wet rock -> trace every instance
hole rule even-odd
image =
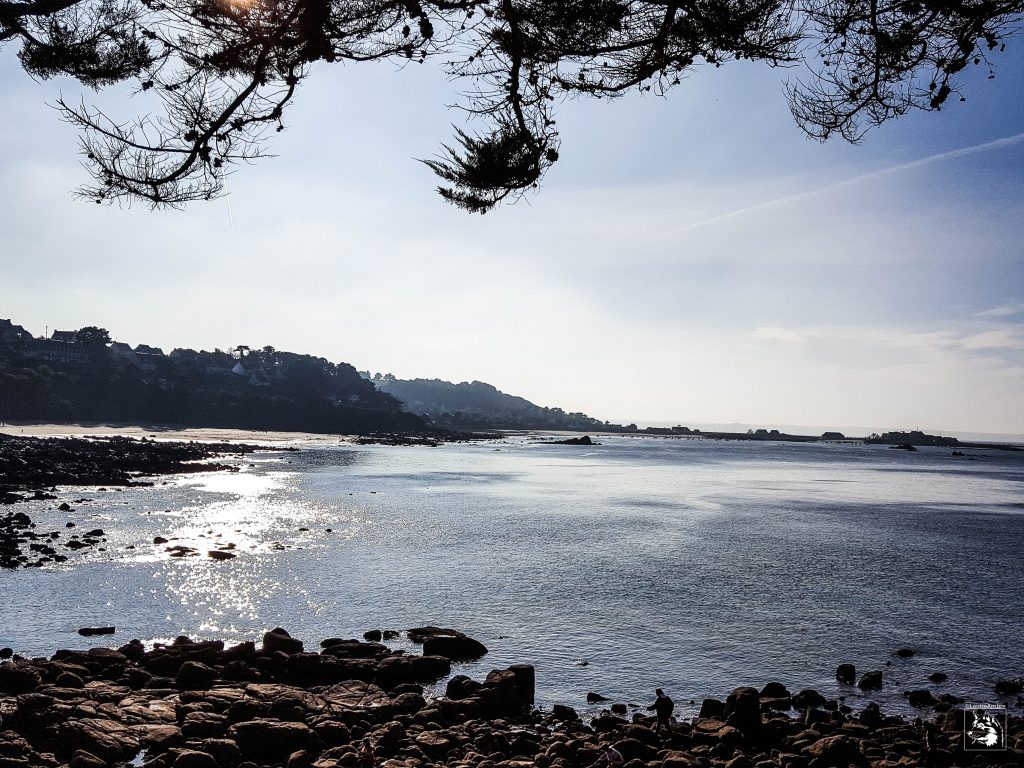
[[[759,694],[761,698],[779,698],[790,697],[791,694],[784,684],[777,682],[768,682],[762,689]]]
[[[96,627],[82,627],[77,630],[78,634],[82,636],[96,636],[101,635],[114,634],[116,630],[114,626],[100,626]]]
[[[910,658],[917,654],[917,649],[905,648],[901,648],[894,651],[894,655],[901,658]]]
[[[943,682],[947,680],[947,674],[940,672],[936,672],[928,675],[928,680],[934,683],[939,683]]]
[[[488,653],[488,649],[477,640],[460,633],[455,635],[449,635],[435,634],[424,639],[423,644],[423,654],[428,655],[442,656],[454,660],[474,660]]]
[[[446,697],[453,700],[459,700],[467,698],[475,693],[481,686],[481,684],[464,675],[456,675],[449,680],[446,689]]]
[[[156,545],[168,543],[168,539],[162,536],[155,536],[152,541],[153,544]]]
[[[621,703],[616,703],[611,705],[611,712],[618,715],[623,715],[627,714],[627,708],[625,704]]]
[[[556,719],[566,721],[575,721],[579,719],[579,716],[573,708],[565,705],[557,704],[552,707],[552,716]]]
[[[262,648],[263,652],[270,654],[279,651],[283,652],[287,654],[300,653],[304,650],[302,641],[292,638],[285,629],[279,627],[265,633],[263,637]]]
[[[725,703],[719,700],[709,698],[703,700],[698,716],[699,719],[722,718],[725,716]]]
[[[924,689],[907,691],[906,695],[911,706],[919,708],[926,708],[934,706],[937,702],[930,690]]]
[[[759,694],[756,689],[749,687],[741,687],[735,689],[730,693],[725,702],[725,714],[727,724],[736,728],[745,734],[755,733],[760,729],[762,722],[760,707]]]
[[[1013,695],[1021,693],[1024,689],[1024,681],[1018,679],[1013,680],[1001,680],[995,683],[994,688],[994,692],[999,695]]]
[[[865,690],[876,690],[882,688],[882,672],[876,670],[864,674],[858,682],[858,687]]]
[[[802,709],[809,707],[820,707],[824,705],[826,701],[825,697],[817,691],[812,689],[805,689],[792,696],[792,701],[795,708]]]
[[[215,560],[221,561],[233,559],[237,556],[234,552],[223,550],[210,550],[206,553],[208,557]]]
[[[587,703],[597,703],[610,700],[608,698],[598,693],[594,692],[588,692],[586,697]]]
[[[371,642],[379,642],[382,640],[383,634],[381,630],[377,629],[378,630],[370,630],[364,633],[363,636],[364,639]]]
[[[856,681],[856,669],[854,664],[840,664],[836,670],[836,679],[841,683],[849,685],[853,685]]]

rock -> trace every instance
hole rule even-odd
[[[428,757],[437,758],[445,758],[451,750],[455,748],[459,743],[443,732],[439,731],[425,731],[416,736],[414,740],[416,744]]]
[[[859,688],[866,690],[876,690],[882,688],[882,672],[876,670],[864,674],[857,684]]]
[[[263,638],[262,649],[264,653],[273,653],[279,651],[289,654],[300,653],[304,650],[302,641],[292,638],[285,629],[279,627],[265,633]]]
[[[161,536],[157,536],[153,538],[152,543],[156,545],[167,543],[170,541],[166,538]]]
[[[425,626],[408,629],[407,634],[410,640],[415,643],[423,643],[426,638],[437,635],[461,635],[462,633],[457,630],[432,626]]]
[[[78,750],[84,750],[106,761],[113,762],[132,759],[139,750],[141,742],[130,728],[113,720],[98,718],[82,718],[61,723],[58,730],[62,749],[70,754]]]
[[[35,669],[15,663],[0,665],[0,693],[21,694],[33,691],[41,684],[41,676]]]
[[[936,672],[928,675],[928,680],[935,683],[939,683],[944,682],[947,678],[947,674],[940,672]]]
[[[716,719],[725,717],[725,703],[719,700],[709,698],[703,700],[698,716],[699,719]]]
[[[994,690],[998,695],[1013,695],[1021,693],[1024,689],[1024,683],[1019,680],[1001,680],[995,683]]]
[[[363,638],[368,641],[375,642],[379,642],[383,639],[383,634],[381,630],[377,629],[368,631],[363,634]]]
[[[574,708],[565,705],[555,704],[552,709],[552,715],[555,719],[572,722],[572,721],[576,721],[580,718]]]
[[[795,708],[800,709],[811,707],[820,707],[824,705],[826,701],[825,697],[817,691],[812,689],[805,689],[792,696],[792,701]]]
[[[608,701],[608,698],[598,693],[594,692],[588,692],[586,697],[587,703],[597,703],[605,701]]]
[[[836,679],[841,683],[849,685],[853,685],[856,681],[856,667],[852,664],[840,664],[836,670]]]
[[[210,688],[218,676],[217,671],[203,663],[195,661],[186,661],[181,667],[176,677],[177,686],[182,689],[193,690],[202,690]]]
[[[436,634],[424,639],[423,644],[423,654],[441,656],[454,660],[471,660],[479,658],[486,654],[488,650],[483,644],[476,640],[460,633],[456,635],[444,635]]]
[[[937,703],[930,690],[925,689],[911,690],[906,695],[911,706],[922,708],[926,708],[934,706]]]
[[[91,636],[115,634],[115,626],[102,626],[100,627],[84,627],[77,630],[78,634],[82,636]]]
[[[215,560],[222,561],[232,559],[237,556],[234,552],[222,550],[209,550],[207,553],[208,557]]]
[[[84,750],[79,750],[75,752],[70,761],[70,768],[108,768],[108,763],[95,755]]]
[[[894,651],[894,655],[901,658],[908,658],[912,657],[917,653],[916,649],[906,648],[901,648]]]
[[[611,705],[611,712],[618,715],[623,715],[627,714],[627,708],[625,704],[621,703],[616,703]]]
[[[733,690],[727,698],[725,705],[726,723],[736,728],[745,734],[753,733],[759,730],[762,723],[760,707],[759,694],[756,689],[749,687],[741,687]]]
[[[237,743],[244,757],[258,759],[261,764],[269,761],[284,760],[293,752],[314,747],[319,739],[304,723],[292,722],[284,722],[273,719],[259,718],[254,720],[236,723],[228,729],[228,737]]]
[[[779,698],[790,697],[791,695],[786,686],[778,682],[770,682],[762,688],[759,694],[761,698]]]
[[[464,675],[455,675],[448,682],[445,695],[452,700],[459,700],[467,698],[475,693],[481,686],[481,684]]]
[[[650,745],[635,738],[624,738],[614,743],[614,748],[621,753],[627,766],[631,760],[640,760],[646,762],[655,760],[658,754],[658,750]]]
[[[867,765],[867,761],[860,750],[858,742],[849,736],[841,735],[823,737],[802,750],[822,766],[828,766]]]
[[[208,753],[195,750],[182,750],[177,755],[173,763],[173,768],[220,768],[216,759]]]

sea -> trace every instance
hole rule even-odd
[[[523,662],[536,665],[538,706],[563,703],[587,714],[607,704],[588,705],[590,691],[619,703],[647,705],[658,686],[674,698],[680,718],[695,715],[704,697],[723,699],[734,687],[780,681],[794,691],[811,688],[857,709],[874,699],[887,711],[912,714],[904,692],[924,688],[978,702],[1016,703],[992,692],[995,681],[1024,675],[1024,452],[926,447],[913,452],[856,443],[745,442],[645,436],[600,436],[592,447],[550,444],[551,435],[521,434],[486,441],[425,446],[353,445],[334,438],[293,439],[288,446],[236,459],[239,471],[165,477],[149,488],[62,488],[58,500],[19,504],[41,531],[102,528],[108,541],[57,566],[0,572],[0,643],[24,655],[51,655],[55,649],[170,640],[179,635],[237,643],[280,625],[315,650],[324,637],[361,637],[366,630],[436,625],[458,629],[484,642],[490,653],[452,671],[481,679],[489,670]],[[835,669],[841,662],[883,672],[884,688],[870,693],[836,682]],[[116,625],[116,635],[83,639],[78,627]],[[232,543],[236,558],[213,561],[204,552]],[[193,546],[201,556],[173,559],[166,546]],[[917,651],[910,659],[893,655],[901,647]],[[935,671],[949,676],[942,684],[928,681]],[[402,637],[391,645],[417,651]]]

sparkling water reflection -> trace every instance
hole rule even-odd
[[[92,499],[63,514],[47,501],[24,505],[41,530],[58,529],[69,519],[107,532],[105,551],[89,550],[58,567],[1,574],[0,643],[30,654],[90,643],[73,633],[80,625],[116,623],[119,640],[169,638],[180,633],[240,641],[280,624],[315,647],[320,638],[428,623],[451,624],[479,637],[492,649],[488,657],[458,670],[473,675],[519,660],[537,663],[541,702],[582,705],[589,689],[629,702],[644,699],[655,686],[667,687],[681,705],[746,684],[761,685],[771,679],[857,699],[858,692],[838,689],[832,674],[840,661],[885,670],[887,683],[879,697],[891,708],[904,708],[902,690],[922,687],[988,699],[995,678],[1020,675],[1024,662],[1019,636],[1024,601],[1019,579],[1024,556],[1024,455],[980,450],[972,462],[932,448],[909,454],[876,446],[733,443],[617,437],[589,449],[539,444],[527,438],[438,448],[316,447],[299,453],[260,455],[235,473],[181,477],[149,488],[125,490],[68,489],[61,497]],[[236,559],[214,562],[205,551],[232,545]],[[166,546],[193,547],[200,555],[173,560]],[[890,656],[903,645],[920,649],[912,660]],[[950,675],[937,687],[925,680],[935,670]]]

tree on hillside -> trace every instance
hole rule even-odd
[[[154,206],[176,205],[222,194],[225,175],[233,165],[261,157],[266,132],[283,129],[283,113],[315,62],[359,62],[386,59],[415,62],[438,56],[449,74],[470,83],[464,108],[487,124],[479,133],[456,129],[455,141],[426,163],[442,180],[441,196],[468,211],[485,212],[502,200],[534,188],[560,154],[552,106],[571,96],[614,97],[631,90],[664,94],[694,67],[750,58],[772,66],[803,62],[805,73],[791,82],[787,93],[796,122],[810,135],[822,139],[835,134],[856,142],[866,129],[915,109],[936,110],[961,91],[960,73],[971,64],[989,68],[1008,37],[1021,26],[1023,0],[509,0],[0,0],[0,43],[17,43],[22,67],[35,78],[69,75],[94,89],[129,80],[159,103],[163,113],[123,122],[85,104],[59,102],[64,118],[82,130],[82,147],[94,180],[79,193],[98,202],[142,199]]]
[[[94,326],[87,326],[76,331],[75,339],[76,343],[87,347],[91,347],[95,348],[102,347],[111,342],[111,338],[107,329]]]

